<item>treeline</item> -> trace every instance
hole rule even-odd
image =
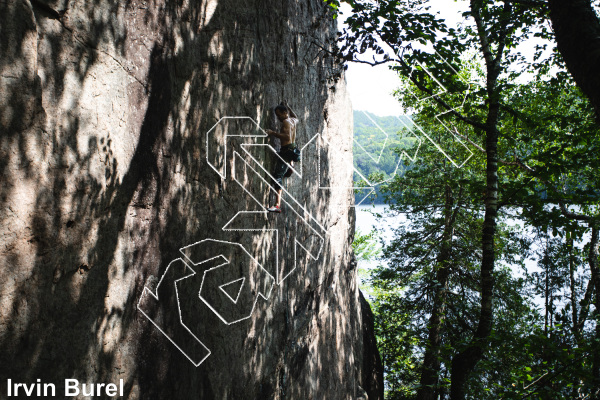
[[[411,163],[410,159],[419,143],[418,139],[411,132],[412,121],[406,116],[378,116],[368,112],[354,110],[354,141],[353,148],[355,169],[359,172],[354,174],[354,183],[356,187],[369,186],[370,182],[375,189],[374,193],[365,200],[363,192],[357,192],[355,196],[355,203],[368,203],[383,204],[384,200],[381,190],[395,175],[402,175]]]

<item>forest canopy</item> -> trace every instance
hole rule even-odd
[[[600,107],[600,26],[597,2],[553,0],[470,0],[461,26],[448,26],[442,16],[431,12],[426,0],[390,1],[346,1],[353,9],[340,36],[339,60],[375,65],[389,63],[406,85],[396,93],[414,123],[427,133],[415,162],[388,181],[381,191],[392,212],[405,214],[406,222],[396,227],[394,238],[383,247],[382,266],[372,271],[370,283],[380,349],[384,363],[387,399],[600,399],[600,273],[599,269],[600,187]],[[523,45],[535,48],[533,58],[524,56]],[[329,1],[335,9],[341,2]]]

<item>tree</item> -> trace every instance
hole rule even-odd
[[[347,21],[349,27],[342,36],[341,55],[346,60],[374,64],[395,61],[399,72],[409,79],[422,96],[431,99],[432,115],[447,126],[464,123],[473,128],[466,133],[455,132],[457,136],[485,155],[484,217],[481,239],[480,290],[481,295],[477,329],[472,335],[471,340],[452,360],[451,390],[453,399],[464,399],[469,375],[483,359],[489,342],[493,338],[494,284],[497,239],[496,222],[499,209],[505,206],[524,206],[536,224],[545,224],[556,231],[573,226],[578,220],[588,225],[591,234],[588,255],[591,285],[595,287],[596,309],[600,309],[600,292],[598,268],[598,201],[597,152],[598,144],[597,125],[586,118],[591,105],[583,100],[565,73],[542,77],[553,66],[560,65],[555,52],[545,60],[539,50],[533,64],[525,64],[525,69],[534,65],[542,72],[536,85],[520,85],[513,83],[521,71],[515,67],[524,60],[517,49],[517,44],[532,37],[553,38],[543,24],[548,18],[548,9],[543,3],[533,0],[470,1],[470,11],[464,14],[474,23],[452,30],[424,8],[426,1],[407,1],[348,1],[353,7],[353,14]],[[458,73],[465,65],[464,53],[475,48],[483,61],[484,83],[470,91],[470,96],[461,108],[456,107],[458,97],[467,90]],[[594,354],[593,368],[597,377],[600,370],[600,357],[597,350]],[[415,42],[429,42],[435,51],[416,48]],[[543,212],[543,205],[557,204],[549,213]],[[436,92],[438,81],[447,91],[443,93]],[[393,54],[386,54],[384,43],[393,48]],[[568,205],[577,205],[581,208],[576,213]],[[523,96],[520,102],[515,95],[520,92]],[[423,389],[420,398],[428,398]],[[599,323],[596,337],[600,338]]]
[[[551,228],[554,236],[561,235],[572,243],[574,237],[580,241],[586,231],[590,233],[586,258],[589,270],[589,282],[580,309],[581,313],[577,314],[577,302],[571,299],[573,334],[577,335],[586,320],[590,303],[594,301],[596,310],[600,310],[600,286],[598,282],[598,227],[600,215],[599,187],[600,179],[596,171],[600,168],[600,160],[597,156],[600,145],[599,128],[590,103],[566,75],[560,74],[549,81],[535,81],[518,88],[512,97],[511,106],[521,111],[514,114],[513,124],[515,151],[521,155],[515,163],[534,185],[527,191],[513,187],[516,202],[525,205],[524,216],[529,224],[545,232]],[[597,346],[592,352],[595,386],[600,388],[600,350]],[[600,331],[596,331],[596,340],[600,339]],[[571,287],[574,278],[569,278]],[[574,212],[572,205],[578,208]],[[600,325],[596,320],[596,328]]]
[[[512,211],[515,205],[525,206],[527,222],[536,228],[535,236],[544,244],[540,257],[543,274],[531,275],[532,289],[504,268],[495,269],[495,313],[499,315],[492,327],[488,350],[476,368],[476,379],[470,379],[465,395],[480,399],[513,398],[536,395],[546,398],[570,399],[591,394],[593,387],[591,361],[595,352],[593,331],[582,329],[586,325],[594,280],[584,271],[591,243],[583,253],[573,242],[580,242],[587,226],[574,224],[561,213],[557,201],[579,204],[581,212],[598,203],[598,198],[591,196],[596,168],[593,153],[586,158],[586,151],[595,139],[587,134],[596,129],[589,104],[572,84],[558,81],[545,85],[533,81],[507,91],[503,107],[510,105],[517,116],[507,112],[502,120],[503,137],[500,154],[500,211]],[[463,218],[446,225],[449,205],[453,204],[452,193],[464,189],[458,200],[457,215],[482,213],[480,196],[485,187],[483,148],[463,168],[457,169],[430,144],[422,147],[419,162],[389,186],[392,209],[407,213],[409,226],[397,231],[396,239],[385,251],[391,267],[379,270],[376,282],[380,295],[375,304],[383,311],[378,320],[386,339],[382,340],[388,353],[385,364],[394,366],[386,373],[396,383],[389,389],[402,398],[414,398],[410,385],[419,385],[419,396],[444,397],[449,375],[448,365],[454,355],[466,345],[462,339],[474,331],[471,321],[477,321],[475,307],[464,308],[460,315],[471,315],[466,321],[451,314],[462,307],[446,297],[458,287],[469,288],[469,305],[477,304],[479,288],[470,282],[476,282],[478,257],[469,263],[470,279],[457,285],[456,265],[467,266],[466,258],[457,257],[456,249],[467,248],[466,254],[481,254],[476,232],[481,229],[481,223],[465,230]],[[412,118],[429,132],[436,132],[435,138],[448,152],[458,156],[465,148],[445,137],[430,108],[422,108]],[[496,237],[497,254],[506,265],[518,265],[510,254],[524,254],[524,243],[514,235],[508,237],[505,229],[498,229]],[[383,317],[392,317],[394,308],[398,314],[413,317],[402,319],[402,345],[392,350],[392,341],[400,339],[391,332],[398,323],[386,324]],[[527,305],[536,293],[548,300],[541,316]],[[459,239],[444,240],[444,232],[448,229],[462,234]],[[549,182],[562,183],[560,194],[553,187]],[[557,140],[566,134],[573,140]],[[443,260],[455,267],[446,269]],[[566,176],[565,170],[574,172],[572,177]],[[519,146],[507,144],[518,139]],[[393,353],[399,360],[388,360]],[[566,302],[569,307],[558,306]]]
[[[600,23],[597,15],[592,6],[591,0],[548,0],[547,4],[550,10],[550,16],[558,47],[569,71],[578,85],[590,100],[596,112],[596,116],[600,119],[600,76],[598,72],[600,68]]]
[[[393,58],[398,64],[398,71],[409,78],[419,91],[431,97],[439,113],[444,113],[440,119],[449,123],[457,120],[467,123],[484,136],[486,163],[485,213],[481,238],[482,254],[480,272],[481,298],[478,326],[469,345],[454,357],[452,363],[452,399],[464,399],[466,379],[482,357],[493,325],[493,276],[495,257],[494,243],[498,208],[498,152],[500,105],[501,92],[508,83],[500,75],[507,72],[507,61],[518,59],[518,53],[511,52],[515,45],[530,36],[526,28],[539,16],[518,4],[506,1],[490,4],[480,0],[471,0],[470,11],[465,14],[473,19],[474,25],[459,30],[448,29],[443,21],[426,11],[423,0],[413,0],[408,2],[390,1],[369,2],[351,1],[353,13],[346,21],[349,27],[342,36],[344,43],[341,50],[345,60],[368,62],[357,57],[371,47],[376,54],[383,54],[379,61],[374,59],[371,63],[385,62]],[[459,57],[469,48],[479,51],[485,63],[485,85],[473,93],[475,98],[471,104],[486,104],[460,113],[450,101],[453,94],[459,95],[465,92],[465,87],[453,71],[460,71],[462,62]],[[415,50],[403,57],[391,57],[385,53],[381,41],[389,45],[397,55],[411,42],[431,42],[436,52]],[[449,91],[449,96],[434,95],[439,81]],[[454,66],[449,71],[446,64]],[[435,74],[435,79],[429,74]]]
[[[424,147],[421,153],[423,161],[406,172],[404,176],[396,178],[384,192],[393,210],[406,213],[410,224],[410,230],[399,228],[392,243],[386,248],[385,253],[390,262],[391,269],[381,269],[376,276],[377,285],[385,287],[390,282],[409,282],[407,291],[405,308],[412,308],[410,314],[416,314],[426,325],[414,330],[422,330],[424,354],[419,370],[419,381],[418,398],[434,399],[443,388],[440,379],[441,373],[443,337],[447,335],[446,328],[447,306],[450,302],[455,309],[460,308],[455,299],[449,300],[449,292],[458,285],[469,292],[473,291],[472,285],[468,284],[473,277],[473,267],[479,260],[474,248],[479,247],[479,242],[473,235],[481,226],[477,217],[481,212],[481,206],[471,201],[465,177],[470,171],[455,169],[448,159],[440,158],[436,148]],[[438,140],[445,146],[454,146],[447,140],[438,135]],[[429,125],[424,121],[419,121],[422,126]],[[462,325],[454,322],[451,326]]]
[[[392,211],[405,213],[407,222],[397,228],[394,238],[384,252],[389,265],[378,269],[373,275],[372,285],[377,288],[374,306],[378,322],[376,328],[380,338],[388,386],[387,399],[446,398],[449,390],[452,358],[469,343],[468,337],[475,331],[480,300],[480,286],[478,278],[478,267],[481,261],[481,230],[484,212],[479,195],[485,186],[483,157],[479,154],[461,169],[455,168],[447,158],[440,157],[437,149],[431,145],[422,147],[420,157],[421,161],[391,183],[385,192]],[[526,331],[528,325],[522,323],[531,312],[520,291],[524,288],[524,281],[513,279],[507,268],[496,272],[496,290],[502,300],[496,307],[502,318],[492,340],[498,345],[516,330]],[[510,227],[500,227],[497,243],[503,263],[519,264],[513,257],[526,251],[527,243],[518,239]],[[501,381],[506,384],[513,383],[508,372],[516,369],[514,361],[507,362],[496,356],[495,361],[485,360],[489,373],[479,372],[477,381]],[[460,144],[443,137],[442,131],[435,137],[445,149],[467,152]],[[440,130],[434,119],[423,113],[415,116],[421,126],[429,128],[429,132]],[[498,390],[479,393],[480,386],[473,382],[467,393],[475,393],[478,399],[495,398]],[[518,359],[519,350],[515,348],[514,359]]]

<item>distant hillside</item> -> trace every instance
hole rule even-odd
[[[413,124],[408,116],[379,116],[363,111],[354,111],[354,166],[363,176],[368,178],[373,183],[379,183],[388,180],[396,173],[401,173],[403,164],[410,163],[405,161],[399,165],[400,157],[394,149],[410,149],[417,140],[407,132],[407,127]],[[378,185],[375,203],[383,203],[383,199],[380,193],[380,185]],[[357,186],[363,181],[362,177],[355,173],[354,180]],[[363,197],[357,193],[356,198],[357,204]],[[375,174],[379,175],[376,179]]]

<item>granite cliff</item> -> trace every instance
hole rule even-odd
[[[370,310],[359,294],[350,243],[354,224],[351,163],[352,115],[341,69],[330,55],[336,38],[335,21],[321,0],[267,2],[259,0],[146,1],[136,0],[0,0],[0,315],[0,398],[7,395],[6,380],[30,384],[39,381],[56,384],[56,398],[64,398],[63,379],[100,383],[123,382],[125,399],[382,399],[383,388]],[[261,128],[278,129],[272,107],[285,98],[301,119],[297,140],[303,160],[285,186],[283,215],[270,215],[263,211],[269,200],[268,174],[275,156]]]

